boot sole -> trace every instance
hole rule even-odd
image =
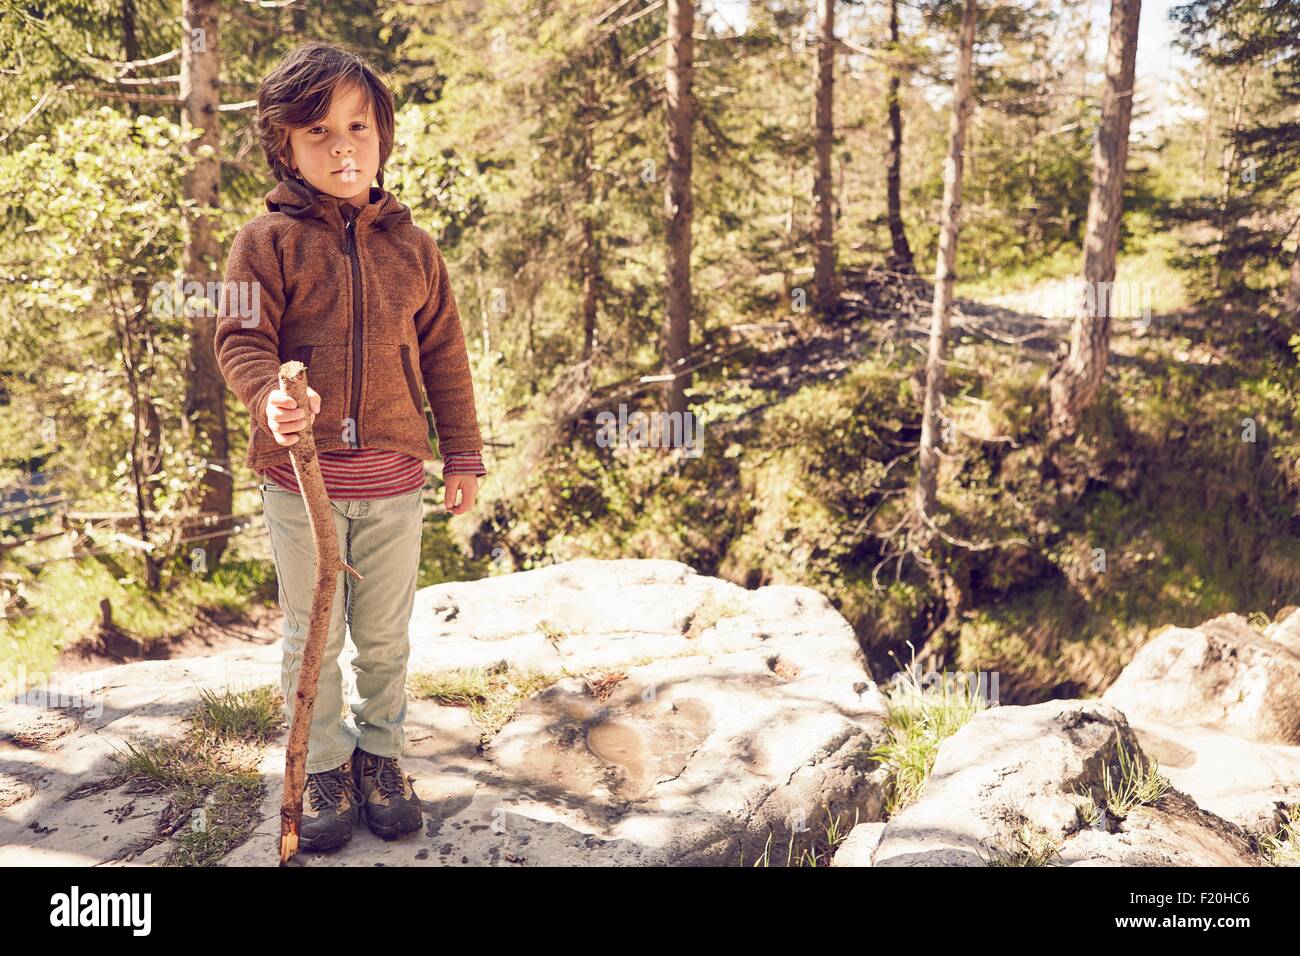
[[[358,820],[353,820],[352,828],[342,835],[327,836],[323,835],[313,838],[307,837],[300,832],[299,843],[299,848],[306,851],[327,851],[337,849],[349,843],[354,835]]]
[[[421,813],[420,819],[409,825],[394,824],[390,825],[378,824],[367,818],[365,822],[372,833],[386,840],[392,840],[406,833],[415,832],[421,828],[423,821],[423,814]]]
[[[342,837],[328,838],[317,838],[313,840],[304,839],[300,836],[299,849],[310,852],[324,852],[340,848],[350,842],[353,834],[350,833]]]

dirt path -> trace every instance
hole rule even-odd
[[[190,657],[203,657],[240,647],[272,645],[281,640],[283,616],[279,608],[255,604],[248,614],[243,616],[228,612],[207,613],[200,624],[171,639],[157,641],[144,648],[132,639],[118,632],[103,634],[80,642],[61,653],[57,666],[60,671],[73,672],[94,670],[107,666],[141,660],[160,660]]]

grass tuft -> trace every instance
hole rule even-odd
[[[912,665],[902,670],[897,680],[885,690],[887,742],[870,750],[869,755],[887,768],[888,774],[885,786],[885,811],[891,815],[911,803],[921,794],[942,742],[958,730],[986,705],[978,689],[965,680],[943,679],[923,684],[916,674],[914,647]]]
[[[117,767],[109,779],[87,783],[64,797],[73,800],[122,785],[131,793],[168,793],[170,798],[153,834],[125,848],[117,859],[129,859],[169,838],[173,844],[163,864],[173,866],[212,866],[248,837],[257,824],[266,786],[257,771],[267,744],[279,734],[283,702],[278,690],[268,685],[237,691],[227,689],[219,693],[201,689],[201,700],[189,718],[187,731],[181,738],[146,742],[127,741],[125,752],[111,757]]]

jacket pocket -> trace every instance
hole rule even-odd
[[[306,345],[298,348],[295,357],[307,367],[307,385],[320,395],[321,407],[313,422],[312,431],[317,440],[340,439],[349,443],[356,433],[355,426],[345,431],[347,410],[345,404],[349,383],[350,369],[346,360],[347,347],[335,345]]]
[[[411,399],[417,411],[423,416],[424,408],[418,377],[415,372],[411,358],[409,345],[404,344],[399,347],[403,369]]]
[[[415,359],[406,343],[368,342],[366,349],[362,420],[363,441],[384,441],[409,448],[422,447],[427,443],[427,427],[420,400],[419,383],[415,376]]]

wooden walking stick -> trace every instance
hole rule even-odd
[[[308,401],[306,368],[300,361],[282,363],[279,373],[279,384],[306,413],[306,427],[298,432],[298,441],[290,446],[290,456],[310,520],[316,561],[316,583],[311,607],[308,632],[295,697],[285,765],[283,799],[281,810],[280,864],[286,864],[298,850],[306,773],[307,745],[324,649],[326,644],[339,571],[345,571],[360,581],[362,576],[342,559],[329,500],[320,469],[312,427],[315,416]]]

